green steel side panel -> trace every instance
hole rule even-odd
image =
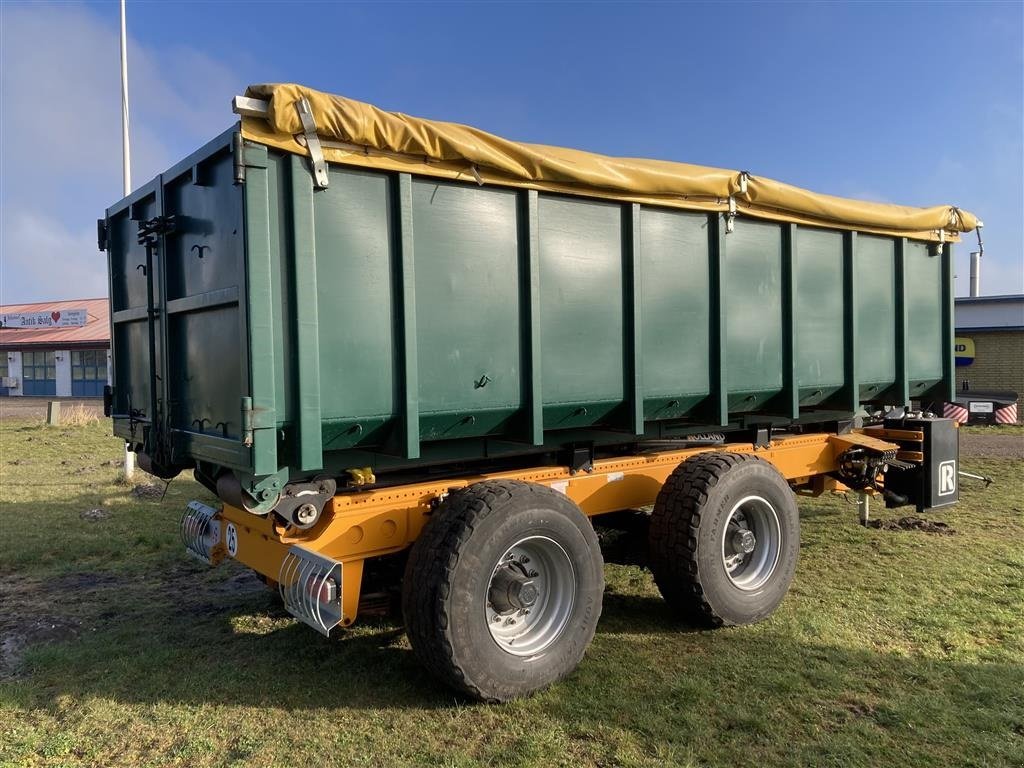
[[[113,335],[113,346],[121,360],[115,367],[113,382],[116,395],[113,412],[117,415],[127,415],[132,412],[141,411],[148,414],[150,398],[149,387],[149,370],[150,350],[147,323],[143,320],[133,322],[115,323]]]
[[[955,378],[954,329],[955,317],[954,312],[955,304],[954,295],[953,246],[947,243],[941,247],[941,258],[942,290],[940,296],[942,311],[942,344],[943,376],[942,381],[926,394],[940,400],[951,401],[955,398],[956,384]]]
[[[175,216],[176,228],[165,240],[164,264],[167,278],[167,324],[169,423],[177,430],[240,440],[242,433],[240,395],[243,389],[242,360],[245,348],[238,298],[244,294],[242,189],[234,183],[233,159],[230,144],[225,144],[175,177],[165,173],[164,214]]]
[[[781,245],[782,281],[782,390],[779,395],[768,402],[764,407],[771,414],[793,419],[800,418],[799,388],[797,382],[796,359],[796,333],[795,300],[798,284],[795,261],[796,237],[797,226],[792,223],[781,224],[782,241]]]
[[[855,279],[857,286],[856,320],[857,326],[856,353],[856,367],[860,384],[860,396],[862,400],[873,400],[895,382],[896,368],[895,330],[896,322],[895,243],[889,238],[859,234],[857,238],[856,257],[854,261]]]
[[[298,467],[303,471],[322,469],[323,455],[320,388],[321,381],[319,340],[317,259],[315,245],[315,232],[313,179],[307,169],[305,160],[296,155],[291,155],[289,169],[291,195],[293,264],[294,268],[294,317],[296,384],[298,432]]]
[[[807,406],[819,404],[844,385],[844,314],[843,235],[837,232],[799,227],[796,232],[794,262],[796,281],[794,308],[796,373],[801,405]]]
[[[151,414],[150,362],[153,351],[150,346],[148,326],[148,295],[149,279],[146,273],[145,248],[137,243],[138,221],[159,215],[156,182],[150,182],[131,196],[128,203],[118,210],[108,212],[108,261],[111,287],[113,382],[115,396],[113,414],[127,417],[131,412]],[[138,430],[134,438],[141,441],[143,435]]]
[[[401,348],[402,393],[404,404],[402,423],[403,431],[401,445],[402,455],[406,458],[415,459],[420,457],[420,435],[417,332],[416,318],[415,243],[413,208],[413,184],[411,175],[402,173],[398,177],[395,201],[400,257],[395,264],[398,270],[397,289],[399,311],[393,320],[400,332]]]
[[[519,229],[516,192],[414,179],[412,189],[418,365],[418,393],[422,435],[449,436],[459,425],[458,435],[484,434],[484,421],[476,412],[502,410],[509,416],[521,407],[520,291],[519,278]],[[427,424],[429,414],[444,415]]]
[[[943,302],[937,299],[943,296],[943,259],[928,244],[908,241],[904,251],[906,284],[907,338],[907,371],[911,386],[911,396],[916,396],[943,379]]]
[[[253,442],[252,447],[253,474],[257,476],[271,475],[279,471],[277,449],[277,394],[275,386],[275,368],[279,363],[275,355],[275,315],[274,276],[271,249],[271,230],[267,148],[259,145],[247,145],[245,150],[246,180],[244,187],[245,207],[247,307],[250,359],[250,395],[252,399]]]
[[[858,334],[857,309],[860,290],[857,283],[856,254],[858,241],[856,232],[843,232],[843,296],[842,309],[844,340],[843,349],[844,384],[842,390],[827,401],[824,405],[855,413],[860,407],[860,382],[857,361]]]
[[[168,238],[166,260],[168,300],[199,295],[225,288],[237,288],[240,283],[240,262],[242,251],[242,190],[234,184],[233,161],[229,146],[193,167],[190,172],[165,183],[165,214],[177,216],[174,235]]]
[[[701,406],[697,411],[698,418],[717,426],[725,426],[730,422],[727,388],[727,359],[726,340],[727,336],[725,266],[728,233],[724,214],[711,214],[708,219],[710,325],[709,330],[709,387],[711,391],[707,407]]]
[[[268,192],[269,242],[272,316],[270,320],[273,332],[271,341],[274,353],[274,388],[276,399],[275,419],[278,429],[294,422],[296,382],[295,359],[295,335],[289,320],[294,313],[292,222],[292,209],[290,175],[290,156],[271,151],[265,158],[267,188]]]
[[[678,418],[710,393],[710,293],[708,215],[643,207],[640,213],[642,364],[646,416],[651,419]]]
[[[907,375],[907,332],[908,322],[906,308],[906,283],[904,250],[907,242],[906,238],[898,238],[893,241],[895,258],[895,284],[894,282],[896,324],[894,337],[895,355],[895,382],[889,390],[883,393],[882,398],[886,404],[901,405],[909,405],[909,385]]]
[[[543,388],[546,427],[563,427],[594,423],[623,401],[624,392],[622,211],[620,205],[540,195],[539,202],[541,319]],[[570,409],[552,408],[555,404],[577,406]]]
[[[169,383],[172,395],[170,421],[174,428],[191,432],[240,439],[242,434],[240,399],[242,388],[239,368],[237,364],[239,343],[238,328],[239,321],[237,302],[202,311],[171,314],[168,319],[168,332],[171,357]]]
[[[628,407],[626,417],[627,428],[635,435],[644,435],[645,427],[643,367],[642,358],[642,271],[640,205],[635,203],[623,206],[623,221],[624,289],[624,298],[626,355],[624,360],[625,380]]]
[[[783,384],[782,263],[781,258],[782,238],[780,225],[737,219],[733,233],[726,234],[726,252],[723,267],[724,271],[726,327],[726,377],[730,412],[744,412],[756,409],[781,390]]]
[[[393,279],[397,249],[392,218],[391,179],[385,174],[331,167],[329,188],[313,194],[317,282],[318,336],[320,358],[321,415],[326,422],[343,421],[338,430],[325,429],[324,442],[326,449],[346,447],[371,436],[371,427],[396,417],[396,340],[392,322],[395,307]]]
[[[525,441],[535,446],[544,445],[541,340],[541,318],[539,222],[539,193],[534,190],[520,191],[520,235],[522,272],[524,276],[521,282],[521,298],[523,310],[523,338],[527,347],[523,356],[525,373],[524,378],[523,397],[526,407]]]

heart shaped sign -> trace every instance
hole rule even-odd
[[[51,317],[54,323],[58,322],[62,314],[58,311],[54,311],[52,312],[51,313]]]

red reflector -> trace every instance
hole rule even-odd
[[[337,600],[337,584],[333,578],[327,578],[311,576],[307,580],[306,585],[306,593],[313,599],[321,603],[335,603]]]

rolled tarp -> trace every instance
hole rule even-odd
[[[330,162],[413,173],[447,179],[458,179],[690,209],[728,211],[769,220],[853,230],[932,241],[954,240],[979,226],[977,217],[950,204],[923,208],[855,200],[817,193],[745,172],[661,160],[612,157],[569,148],[515,142],[467,125],[425,119],[383,110],[366,103],[293,84],[249,85],[246,96],[267,102],[266,116],[242,116],[242,137],[293,153],[309,155],[297,104],[303,99],[308,100],[325,159]]]

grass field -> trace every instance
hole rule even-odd
[[[231,562],[212,571],[185,557],[176,536],[177,517],[187,500],[209,495],[191,480],[175,479],[162,497],[117,482],[120,447],[104,422],[67,429],[10,419],[0,422],[0,766],[200,766],[424,765],[435,766],[907,765],[1024,766],[1024,461],[1018,458],[969,458],[964,467],[997,478],[994,486],[964,485],[961,505],[929,516],[954,528],[954,535],[861,528],[853,505],[840,498],[801,500],[803,544],[796,582],[776,616],[757,626],[708,632],[679,623],[664,607],[646,570],[609,564],[604,612],[595,641],[581,667],[567,681],[531,699],[499,707],[470,704],[437,685],[417,667],[397,621],[372,621],[328,641],[281,613],[261,583]]]

